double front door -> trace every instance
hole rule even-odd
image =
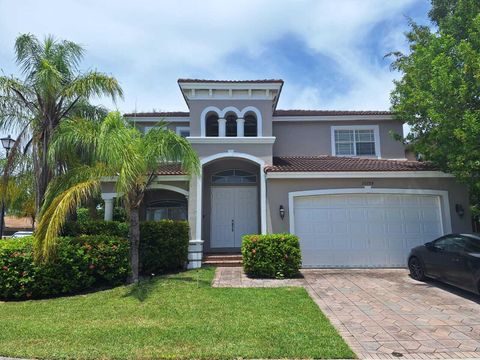
[[[258,233],[258,209],[257,186],[219,186],[211,188],[211,232],[210,236],[211,240],[210,248],[241,248],[242,236],[246,234],[254,234]]]

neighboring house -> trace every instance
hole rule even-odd
[[[300,237],[304,267],[404,267],[409,249],[446,233],[471,231],[468,190],[450,175],[437,170],[427,163],[407,160],[404,145],[392,138],[391,133],[403,134],[403,124],[386,111],[345,111],[277,110],[276,106],[283,84],[283,80],[221,81],[181,79],[177,82],[191,112],[136,113],[124,115],[144,132],[160,121],[165,121],[170,129],[187,138],[198,153],[202,166],[201,177],[188,178],[175,164],[160,167],[156,181],[146,194],[141,217],[146,220],[175,219],[188,219],[191,229],[190,259],[201,259],[202,253],[239,252],[243,234],[291,232]],[[106,205],[106,219],[111,219],[114,183],[103,183],[102,190]],[[200,266],[200,261],[192,261],[190,267]]]
[[[18,231],[33,231],[33,222],[31,218],[27,217],[26,217],[5,216],[4,220],[5,224],[4,234],[5,236],[9,236]]]

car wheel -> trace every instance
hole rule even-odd
[[[422,264],[418,258],[416,257],[411,257],[408,264],[409,266],[410,274],[413,279],[420,281],[424,281],[426,278],[424,268]]]

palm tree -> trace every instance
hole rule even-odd
[[[95,96],[106,96],[115,99],[123,96],[122,90],[115,78],[96,71],[88,71],[83,73],[78,69],[85,50],[79,45],[73,42],[64,40],[59,41],[50,36],[46,37],[42,43],[33,34],[24,34],[17,38],[15,44],[16,62],[20,67],[23,78],[19,79],[13,76],[0,76],[0,128],[6,131],[13,131],[19,134],[17,142],[10,153],[10,158],[17,156],[19,152],[24,151],[22,144],[27,148],[31,148],[35,175],[36,201],[36,209],[40,208],[49,182],[57,169],[47,166],[47,156],[50,143],[56,129],[63,120],[74,117],[79,114],[88,114],[94,117],[98,108],[90,105],[88,101]]]
[[[102,176],[116,177],[116,191],[123,196],[130,223],[130,230],[132,281],[137,282],[139,278],[139,247],[140,239],[139,208],[146,190],[155,178],[159,165],[169,163],[178,163],[187,174],[197,174],[200,168],[198,156],[186,139],[167,129],[164,124],[160,124],[146,134],[142,134],[138,129],[127,123],[118,112],[112,112],[101,122],[95,122],[79,119],[66,120],[60,125],[51,145],[49,154],[50,160],[53,164],[66,157],[75,158],[70,154],[80,154],[81,160],[66,173],[54,179],[48,187],[36,234],[36,250],[39,257],[49,259],[53,253],[55,246],[55,240],[65,221],[66,215],[99,190]]]

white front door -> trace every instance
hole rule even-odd
[[[435,239],[443,234],[441,206],[439,197],[431,195],[387,194],[342,194],[340,195],[319,195],[298,197],[294,201],[294,220],[295,234],[299,236],[302,253],[303,267],[405,267],[408,254],[411,248]]]
[[[242,239],[242,235],[258,233],[258,211],[257,188],[252,186],[233,187],[225,186],[220,187],[211,187],[211,248],[237,248],[241,247]]]

